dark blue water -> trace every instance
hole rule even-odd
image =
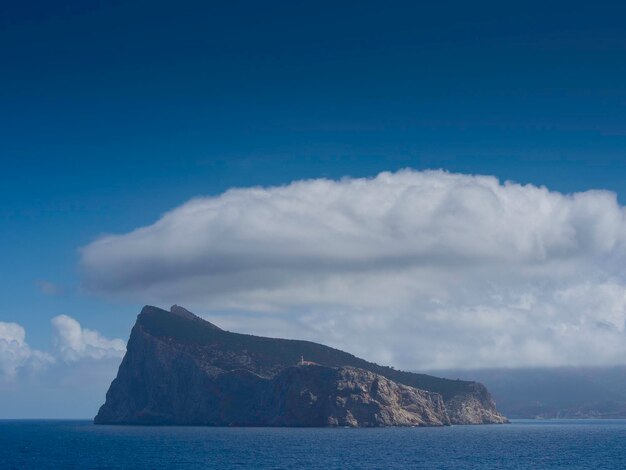
[[[85,421],[0,421],[0,468],[69,468],[117,469],[204,468],[271,468],[275,469],[306,468],[376,469],[381,468],[476,469],[535,469],[552,468],[575,469],[626,469],[626,421],[588,421],[516,421],[508,425],[482,426],[457,426],[440,428],[314,429],[95,426]]]

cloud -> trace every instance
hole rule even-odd
[[[101,335],[96,331],[81,327],[80,323],[74,319],[66,315],[60,315],[52,318],[52,323],[54,330],[54,334],[53,338],[56,352],[60,358],[66,361],[75,361],[86,358],[96,359],[115,358],[119,358],[123,356],[125,352],[125,342],[120,339],[107,339]]]
[[[626,216],[614,193],[599,190],[565,194],[530,185],[521,185],[487,176],[407,170],[366,179],[306,180],[279,187],[232,189],[216,197],[196,198],[167,213],[153,224],[125,234],[104,236],[81,249],[81,265],[85,288],[102,295],[160,304],[181,303],[200,309],[225,326],[261,334],[302,337],[346,348],[372,359],[409,369],[428,368],[625,363],[626,353],[624,325],[626,318]]]
[[[20,324],[0,322],[0,382],[13,382],[20,374],[35,375],[54,367],[56,373],[66,364],[82,361],[99,361],[109,359],[119,360],[125,353],[125,343],[120,339],[107,339],[95,331],[84,328],[74,319],[66,315],[61,315],[52,319],[54,349],[48,353],[30,347],[26,340],[26,331]]]
[[[106,390],[115,376],[124,352],[124,342],[119,339],[107,339],[97,332],[84,328],[74,319],[64,314],[52,319],[52,330],[53,348],[46,352],[35,349],[26,342],[26,331],[20,324],[0,322],[0,416],[8,418],[87,418],[93,415],[104,400]]]
[[[54,362],[54,358],[48,354],[31,348],[26,342],[26,336],[24,328],[20,324],[12,323],[0,322],[0,379],[13,379],[20,368],[27,368],[31,370],[36,370],[44,368],[49,364]]]
[[[61,286],[55,283],[49,281],[43,280],[37,280],[36,284],[42,294],[54,296],[57,295],[61,295],[65,293],[65,289]]]

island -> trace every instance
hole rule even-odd
[[[330,426],[369,427],[394,426],[441,426],[455,424],[498,424],[508,421],[498,410],[488,390],[479,382],[445,379],[423,374],[402,371],[372,363],[343,351],[309,341],[269,338],[226,331],[175,304],[169,311],[151,306],[143,307],[131,332],[126,353],[106,395],[106,400],[93,421],[97,424],[243,426],[290,426],[307,427]]]

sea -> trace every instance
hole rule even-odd
[[[124,426],[95,426],[90,421],[40,420],[2,420],[0,424],[0,469],[317,469],[626,469],[626,420],[515,420],[505,425],[459,426],[424,428],[241,428]]]

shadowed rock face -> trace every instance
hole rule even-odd
[[[270,381],[270,387],[263,408],[270,411],[264,424],[284,426],[351,426],[355,427],[390,426],[429,426],[449,424],[445,410],[445,406],[440,395],[395,383],[379,375],[360,369],[349,367],[334,368],[317,365],[290,366]]]
[[[441,379],[425,375],[403,372],[373,364],[341,351],[311,342],[265,338],[227,332],[175,305],[170,312],[152,307],[144,307],[132,331],[125,356],[107,394],[106,400],[95,419],[96,424],[171,424],[233,426],[397,426],[495,423],[507,421],[498,413],[488,391],[479,383]],[[297,365],[301,355],[313,362]],[[428,392],[418,384],[431,386]]]

